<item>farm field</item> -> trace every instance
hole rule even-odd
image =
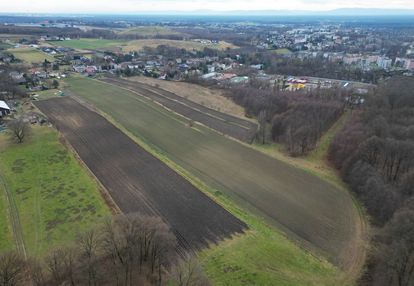
[[[223,91],[218,89],[211,89],[199,85],[183,82],[161,80],[143,76],[127,77],[126,79],[128,80],[145,84],[150,85],[154,87],[158,87],[190,100],[194,102],[217,111],[225,113],[245,119],[245,112],[243,108],[224,96]]]
[[[45,59],[51,62],[55,61],[54,57],[33,48],[13,48],[8,50],[7,51],[14,55],[17,58],[25,62],[30,63],[40,63],[44,62]]]
[[[323,255],[343,269],[352,268],[353,262],[358,259],[360,243],[364,234],[361,231],[361,217],[348,192],[302,170],[298,169],[255,150],[248,146],[234,141],[200,125],[189,129],[187,120],[170,112],[148,100],[128,91],[95,80],[79,78],[67,79],[69,90],[104,112],[122,127],[192,175],[198,178],[220,194],[227,196],[241,207],[265,219],[267,223],[282,230],[292,239],[298,241],[305,247]]]
[[[118,40],[96,39],[82,38],[80,39],[75,39],[64,41],[49,41],[48,43],[52,44],[56,46],[60,46],[74,49],[79,50],[97,50],[114,48],[123,45],[125,45],[126,41]]]
[[[119,87],[126,88],[142,96],[145,96],[161,104],[171,110],[190,119],[201,123],[221,133],[246,142],[251,143],[255,136],[258,125],[250,121],[246,120],[213,110],[170,92],[162,89],[137,82],[133,82],[117,78],[106,78],[102,80],[111,84],[119,85]]]
[[[184,37],[184,34],[173,30],[167,27],[159,26],[143,26],[139,27],[135,27],[126,29],[122,29],[122,30],[118,32],[118,34],[123,35],[135,35],[145,37],[165,36],[170,35],[183,35]]]
[[[9,43],[0,42],[0,50],[4,50],[7,49],[12,48],[12,45],[8,44]]]
[[[58,46],[66,47],[78,50],[121,50],[124,52],[138,51],[143,50],[144,47],[150,47],[154,48],[160,45],[165,45],[188,50],[203,50],[205,47],[224,50],[228,48],[235,48],[236,46],[226,42],[220,42],[217,44],[204,44],[192,41],[171,40],[157,39],[147,39],[127,41],[128,40],[118,40],[96,39],[83,38],[79,39],[76,39],[64,41],[49,41],[49,43]]]
[[[198,50],[202,51],[205,47],[220,50],[225,50],[228,48],[232,49],[238,47],[230,43],[224,42],[226,41],[221,41],[217,44],[205,44],[193,41],[187,40],[189,41],[172,40],[160,39],[143,39],[141,40],[136,40],[128,42],[127,45],[121,47],[123,52],[139,51],[144,49],[142,48],[147,47],[155,48],[160,45],[164,45],[173,47],[181,49],[192,50]]]
[[[293,53],[288,49],[284,48],[279,48],[281,49],[270,50],[274,53],[283,55],[285,54],[289,54]]]
[[[180,245],[186,249],[198,249],[243,231],[246,225],[225,210],[170,168],[139,146],[127,136],[101,116],[85,107],[70,97],[45,100],[37,102],[36,105],[42,112],[46,114],[77,152],[83,161],[106,188],[117,205],[125,213],[139,212],[148,215],[159,215],[169,224],[177,237]]]
[[[60,143],[58,132],[48,127],[34,126],[30,137],[23,144],[15,144],[7,141],[5,133],[0,135],[1,139],[7,143],[1,146],[0,153],[0,173],[4,184],[0,184],[1,198],[3,198],[6,192],[5,187],[9,192],[17,210],[11,217],[17,217],[24,245],[19,247],[23,247],[28,256],[41,256],[47,253],[53,247],[72,242],[78,233],[95,224],[111,213],[101,196],[98,185],[82,167],[69,150]],[[2,230],[0,236],[7,240],[0,243],[0,248],[7,249],[16,244],[11,239],[11,221],[7,218],[7,224],[4,224],[4,211],[8,210],[1,208],[0,219]],[[5,205],[3,199],[0,204]],[[9,232],[2,232],[7,228]]]

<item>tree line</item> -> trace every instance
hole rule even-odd
[[[55,285],[125,285],[171,285],[184,286],[209,285],[201,267],[194,258],[187,253],[178,250],[177,240],[168,227],[160,218],[133,214],[128,215],[119,215],[109,219],[99,227],[86,230],[78,236],[75,243],[71,246],[61,247],[51,250],[43,259],[33,258],[25,259],[14,252],[7,252],[0,254],[0,286],[26,285],[40,286]]]
[[[321,136],[341,115],[345,107],[343,97],[335,90],[330,90],[315,92],[292,92],[267,89],[262,89],[251,87],[230,88],[230,97],[238,104],[245,107],[247,117],[257,117],[260,126],[257,136],[257,141],[263,144],[270,142],[275,142],[283,144],[288,152],[292,155],[297,156],[303,155],[314,149],[318,140]]]
[[[351,119],[345,126],[334,138],[329,151],[329,157],[331,161],[341,172],[343,179],[347,182],[363,204],[371,217],[375,232],[372,242],[373,247],[368,260],[366,272],[361,281],[361,285],[414,285],[414,151],[414,79],[400,77],[390,79],[378,88],[377,92],[366,100],[363,110],[355,111]]]

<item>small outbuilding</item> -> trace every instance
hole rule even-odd
[[[10,114],[10,108],[6,103],[5,101],[0,100],[0,118],[9,114]]]

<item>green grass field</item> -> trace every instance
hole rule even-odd
[[[50,41],[49,43],[56,46],[60,46],[74,49],[79,50],[98,50],[110,48],[113,48],[127,44],[126,43],[126,41],[118,40],[96,39],[84,38],[80,38],[82,39],[75,39],[64,41]]]
[[[47,54],[43,52],[33,48],[16,48],[12,49],[6,50],[11,53],[17,58],[25,62],[30,63],[40,63],[44,62],[45,59],[51,62],[55,61],[54,57]]]
[[[145,46],[154,48],[160,45],[166,45],[178,48],[186,49],[191,50],[202,50],[206,47],[210,48],[217,49],[235,48],[236,46],[226,42],[222,41],[218,44],[212,45],[214,44],[209,45],[191,41],[170,40],[160,39],[146,39],[129,41],[123,40],[117,40],[95,39],[83,38],[79,39],[64,41],[50,41],[49,43],[53,45],[71,48],[78,50],[121,50],[124,52],[137,51],[142,50]]]
[[[184,41],[178,40],[154,39],[142,39],[140,40],[136,40],[128,42],[122,49],[124,52],[137,51],[141,50],[145,47],[155,48],[160,45],[170,46],[181,49],[192,50],[197,50],[201,51],[205,48],[208,48],[220,50],[224,50],[228,48],[233,49],[238,47],[228,42],[221,41],[217,44],[206,44],[189,40]]]
[[[1,190],[0,197],[0,252],[2,251],[11,249],[14,245],[11,226],[10,227],[9,221],[8,206],[7,200],[5,192],[4,191],[0,189]]]
[[[79,78],[72,78],[67,80],[70,91],[86,100],[105,112],[120,128],[147,146],[160,157],[164,158],[186,173],[188,177],[200,179],[206,186],[206,192],[213,193],[216,200],[240,217],[240,213],[227,205],[229,201],[245,214],[255,214],[254,218],[262,217],[260,225],[247,221],[253,229],[253,233],[222,244],[210,254],[206,254],[204,263],[211,272],[211,277],[220,277],[224,284],[226,279],[235,279],[239,272],[226,271],[220,268],[220,263],[215,263],[213,258],[227,251],[235,254],[230,259],[234,265],[242,265],[244,275],[254,275],[256,268],[264,281],[278,281],[283,285],[304,285],[311,281],[325,280],[322,284],[329,285],[337,270],[331,272],[328,278],[322,278],[321,273],[315,273],[315,277],[302,277],[302,284],[294,279],[295,272],[308,273],[306,268],[308,263],[286,262],[278,261],[278,246],[290,245],[289,254],[295,257],[311,257],[308,252],[302,250],[276,230],[265,225],[269,224],[283,230],[291,239],[301,241],[302,245],[323,253],[347,269],[358,257],[356,246],[360,239],[358,230],[360,222],[360,217],[348,193],[307,173],[236,142],[199,125],[194,128],[188,128],[188,121],[130,92],[94,80]],[[326,270],[326,265],[332,266],[314,258],[315,264]],[[270,266],[261,265],[262,255],[268,255],[265,260]],[[254,247],[258,249],[246,253],[244,247]],[[305,235],[313,244],[306,243],[300,235]],[[250,257],[256,250],[259,256]],[[238,277],[239,285],[244,277]],[[279,239],[269,240],[272,235]],[[254,266],[248,266],[248,259]],[[255,245],[254,240],[261,241]],[[267,252],[268,247],[274,251]]]
[[[279,49],[271,50],[272,53],[279,54],[281,55],[293,53],[288,49],[284,48]]]
[[[4,50],[8,49],[12,47],[13,46],[7,43],[1,42],[0,43],[0,50]]]
[[[117,33],[121,34],[119,35],[137,35],[145,37],[163,36],[170,35],[184,35],[181,33],[173,30],[167,27],[159,26],[142,26],[138,27],[136,27],[125,29],[123,29]]]
[[[11,192],[17,207],[24,239],[25,248],[29,256],[42,255],[55,246],[71,243],[79,232],[97,224],[104,217],[111,214],[100,194],[98,186],[69,150],[60,143],[58,132],[48,127],[33,127],[31,136],[26,142],[19,144],[9,142],[0,149],[0,173]],[[0,236],[5,238],[6,243],[2,241],[0,245],[4,250],[14,243],[10,241],[10,234],[2,230],[11,228],[5,225],[4,212],[0,218],[2,232]],[[2,139],[4,142],[6,134],[1,134]],[[1,188],[2,198],[5,191]],[[4,199],[0,202],[4,207]],[[1,208],[1,213],[5,209]]]

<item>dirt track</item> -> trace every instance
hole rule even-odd
[[[155,87],[137,82],[133,82],[118,78],[106,78],[102,81],[120,86],[120,87],[130,89],[138,94],[149,98],[159,103],[177,113],[193,120],[201,123],[219,132],[245,142],[250,143],[253,141],[257,128],[257,124],[240,118],[216,111],[160,88]]]
[[[37,102],[36,106],[45,114],[70,143],[84,162],[110,193],[115,202],[124,213],[131,213],[138,212],[151,215],[159,215],[171,226],[179,241],[180,245],[188,249],[198,249],[206,246],[210,242],[216,242],[233,234],[242,232],[246,225],[218,205],[170,168],[147,152],[104,118],[69,97],[64,98],[56,98]]]

